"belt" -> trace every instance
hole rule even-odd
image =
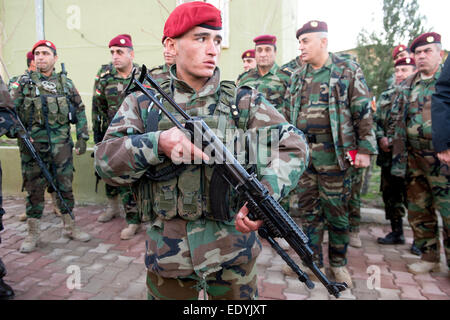
[[[309,143],[332,143],[333,141],[332,135],[330,134],[308,134],[310,133],[306,134],[305,135]]]
[[[433,143],[432,145],[432,140],[428,139],[418,138],[409,138],[408,136],[408,143],[412,148],[422,150],[434,150]]]

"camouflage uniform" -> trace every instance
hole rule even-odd
[[[406,208],[406,195],[405,182],[403,178],[395,176],[391,174],[392,162],[392,152],[385,152],[379,148],[379,153],[376,164],[381,167],[381,178],[380,189],[385,207],[386,220],[397,220],[402,218],[405,216]],[[376,114],[374,118],[375,122],[375,130],[377,141],[386,136],[392,143],[392,133],[388,131],[391,126],[393,120],[391,114],[393,103],[397,95],[397,87],[393,86],[381,94],[378,104]]]
[[[255,261],[261,249],[261,245],[255,233],[243,234],[236,230],[234,217],[230,222],[218,221],[211,218],[209,185],[213,168],[205,165],[189,165],[179,176],[164,182],[149,181],[142,177],[149,167],[158,170],[173,163],[166,157],[158,154],[158,141],[161,131],[149,132],[145,125],[149,116],[148,108],[149,102],[140,92],[127,97],[110,126],[103,141],[95,147],[96,168],[99,174],[110,183],[118,185],[136,183],[140,192],[148,195],[147,200],[141,202],[140,208],[152,212],[153,220],[148,230],[150,238],[146,259],[148,271],[147,282],[150,297],[156,299],[196,299],[199,291],[191,290],[192,284],[197,284],[196,288],[203,287],[213,299],[225,298],[234,299],[251,299],[257,296]],[[258,157],[258,175],[276,200],[283,198],[297,182],[307,163],[308,149],[302,133],[287,123],[262,95],[249,88],[237,89],[231,82],[221,81],[218,68],[200,91],[196,92],[184,82],[176,78],[176,64],[170,68],[170,84],[162,86],[185,111],[192,116],[202,116],[212,129],[219,128],[218,135],[222,135],[224,130],[238,128],[261,136],[266,129],[275,129],[280,135],[279,161],[270,158],[265,166]],[[174,126],[166,117],[159,116],[158,131]],[[238,103],[239,119],[232,119],[231,106],[236,103],[236,96],[242,96]],[[176,285],[176,289],[166,290],[166,283],[168,287]],[[123,157],[110,157],[119,152]],[[181,120],[181,116],[174,112],[177,119]],[[165,104],[170,111],[174,109]]]
[[[322,69],[314,70],[306,63],[291,76],[291,84],[287,92],[287,103],[284,111],[286,118],[304,132],[308,140],[311,153],[311,160],[295,191],[303,227],[309,238],[319,266],[323,266],[322,245],[324,226],[328,223],[329,243],[329,259],[332,267],[341,267],[347,264],[346,254],[349,241],[349,221],[348,204],[351,190],[352,170],[346,156],[348,151],[356,149],[362,154],[376,154],[376,147],[370,105],[370,96],[361,68],[354,62],[332,53]]]
[[[297,57],[288,62],[279,68],[290,76],[298,69],[302,66],[302,63],[300,59],[300,56],[297,56]]]
[[[171,67],[166,64],[165,64],[153,68],[148,71],[149,75],[159,84],[160,84],[164,81],[170,78],[169,69]]]
[[[399,96],[396,100],[392,114],[394,122],[390,130],[394,133],[392,174],[402,177],[406,177],[408,209],[408,219],[413,230],[415,243],[422,251],[422,260],[433,262],[439,262],[439,245],[438,222],[435,210],[440,212],[443,222],[443,229],[444,247],[448,265],[450,266],[450,247],[449,238],[450,216],[450,170],[448,166],[440,163],[432,144],[431,103],[432,95],[435,91],[435,84],[441,73],[441,66],[431,79],[422,79],[419,72],[406,79],[400,90]]]
[[[246,85],[251,87],[262,93],[266,99],[280,111],[284,103],[284,98],[286,90],[288,86],[289,80],[290,75],[286,72],[281,70],[277,64],[275,63],[268,73],[263,76],[259,74],[258,68],[251,69],[242,75],[242,77],[237,81],[237,85],[240,86]]]
[[[75,109],[77,119],[76,130],[77,140],[89,140],[85,112],[85,107],[78,92],[69,78],[64,86],[64,81],[60,74],[53,72],[49,78],[37,72],[30,72],[30,76],[26,75],[21,76],[12,88],[12,95],[18,115],[32,137],[34,146],[42,159],[48,166],[49,171],[53,176],[56,186],[60,189],[62,196],[70,209],[74,208],[74,199],[72,191],[73,169],[72,151],[73,143],[70,131],[68,98],[72,103]],[[23,143],[19,142],[24,187],[28,194],[26,201],[26,212],[28,217],[40,219],[44,208],[44,192],[48,184],[40,169]],[[58,206],[63,214],[67,212],[58,199]],[[63,92],[67,89],[67,95]]]
[[[353,168],[348,168],[353,171],[352,176],[350,197],[348,205],[349,205],[349,232],[354,233],[359,233],[360,228],[361,214],[361,200],[360,196],[363,179],[364,172],[364,168]]]
[[[114,117],[117,111],[125,98],[125,90],[131,80],[131,74],[126,78],[120,77],[115,67],[111,63],[106,65],[102,65],[95,78],[94,91],[92,102],[92,118],[94,138],[94,142],[97,143],[101,141],[110,123]],[[132,192],[130,186],[112,186],[105,183],[105,189],[107,198],[112,199],[120,195],[125,212],[127,224],[140,224],[142,220],[138,213]],[[137,64],[133,64],[133,67],[140,71],[140,67]]]

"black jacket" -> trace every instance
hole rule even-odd
[[[432,137],[433,145],[437,153],[450,149],[450,60],[447,58],[439,79],[436,84],[436,93],[432,97],[431,115],[432,117]]]

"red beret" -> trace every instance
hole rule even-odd
[[[48,47],[52,49],[56,52],[56,47],[51,41],[45,40],[41,40],[37,42],[36,42],[32,48],[32,51],[30,51],[34,54],[35,49],[40,46],[44,46]]]
[[[416,48],[421,46],[426,45],[433,43],[441,43],[441,35],[437,33],[433,32],[429,32],[421,35],[414,39],[410,46],[412,52],[414,53]]]
[[[298,39],[300,35],[307,33],[318,32],[328,32],[328,28],[326,23],[321,21],[313,20],[312,20],[303,25],[296,33],[296,38]]]
[[[409,65],[414,66],[416,65],[415,62],[414,58],[405,57],[400,59],[395,62],[395,67],[405,65]]]
[[[244,51],[244,52],[241,57],[242,59],[247,58],[255,58],[255,50],[253,49],[248,50]]]
[[[400,53],[408,49],[405,45],[401,44],[397,46],[393,49],[392,56],[392,57],[394,60],[396,56]]]
[[[26,55],[27,59],[28,60],[32,61],[34,60],[34,56],[33,52],[29,51],[29,53],[28,51]]]
[[[162,42],[164,42],[167,37],[174,38],[181,36],[196,26],[198,26],[214,30],[221,30],[222,28],[221,12],[214,6],[208,3],[197,1],[184,3],[176,7],[169,16],[164,26]]]
[[[113,38],[109,43],[109,48],[111,48],[113,46],[122,47],[126,47],[133,48],[131,35],[126,34],[122,34]]]
[[[260,45],[266,44],[269,45],[276,45],[276,40],[277,40],[276,36],[268,35],[262,35],[253,39],[255,46]]]

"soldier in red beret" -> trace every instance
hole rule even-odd
[[[148,232],[149,238],[146,256],[148,298],[153,299],[198,299],[200,289],[211,299],[229,299],[240,300],[255,299],[258,295],[256,262],[261,246],[255,231],[262,225],[262,221],[252,221],[247,217],[248,211],[245,205],[230,212],[231,222],[213,212],[211,203],[225,204],[229,199],[227,193],[216,189],[211,178],[213,168],[197,161],[201,159],[208,161],[209,157],[190,141],[169,119],[154,108],[142,93],[135,92],[127,96],[102,141],[96,145],[95,158],[97,171],[107,183],[118,185],[133,185],[139,209],[150,214],[152,218]],[[248,87],[238,88],[230,81],[221,81],[218,65],[222,41],[220,11],[211,4],[197,1],[182,4],[176,7],[169,16],[164,27],[164,43],[177,62],[169,68],[170,81],[162,81],[161,88],[191,116],[201,116],[212,129],[225,136],[236,126],[244,132],[252,131],[261,132],[275,128],[280,135],[279,160],[271,159],[264,168],[261,179],[268,187],[272,195],[278,200],[294,186],[304,167],[307,152],[304,139],[260,93]],[[156,180],[149,174],[144,174],[149,168],[164,175]],[[185,170],[173,166],[181,160],[186,165]],[[261,142],[260,149],[269,147],[270,141]],[[178,113],[174,113],[175,117],[183,121]]]
[[[67,206],[63,206],[60,200],[56,200],[56,193],[52,190],[53,203],[59,208],[64,228],[64,234],[74,240],[85,242],[90,240],[92,236],[75,226],[75,221],[68,215],[67,208],[72,210],[75,204],[72,188],[73,174],[73,148],[77,155],[85,154],[89,137],[84,103],[72,80],[68,78],[65,73],[55,73],[55,64],[58,60],[56,46],[50,40],[40,40],[34,44],[32,50],[36,64],[36,71],[32,71],[22,76],[11,89],[16,111],[22,122],[26,125],[37,151],[52,175],[56,186],[60,192]],[[35,251],[40,235],[40,223],[45,203],[44,194],[49,185],[37,164],[26,148],[21,147],[20,151],[23,182],[24,188],[27,192],[26,203],[26,211],[28,230],[28,235],[21,244],[20,252],[27,253]],[[72,141],[71,130],[71,124],[75,125],[76,133],[76,142]]]
[[[245,72],[256,67],[255,51],[254,49],[250,49],[245,51],[244,52],[241,56],[243,63],[243,67]]]
[[[395,72],[396,84],[400,84],[402,82],[408,77],[415,72],[416,68],[416,63],[414,59],[415,58],[404,57],[406,58],[401,58],[396,60],[395,65]]]
[[[112,62],[108,64],[102,65],[96,76],[94,86],[94,91],[92,101],[92,118],[94,138],[95,143],[100,142],[125,97],[124,91],[131,80],[131,74],[134,66],[139,72],[140,68],[137,64],[133,63],[134,57],[134,50],[131,36],[127,34],[120,34],[110,40],[109,45]],[[121,232],[121,240],[127,240],[132,239],[138,231],[143,217],[139,216],[131,189],[128,187],[118,187],[105,184],[105,191],[108,203],[105,212],[101,213],[96,220],[103,223],[109,221],[118,216],[124,210],[127,226]]]
[[[441,64],[444,53],[441,43],[441,36],[433,31],[421,35],[414,39],[410,46],[411,50],[414,54],[418,72],[413,74],[405,80],[393,107],[392,116],[393,120],[389,131],[394,133],[393,140],[393,164],[392,173],[401,177],[406,177],[406,183],[408,210],[408,219],[412,228],[415,243],[422,253],[420,261],[407,265],[408,270],[415,274],[428,273],[438,268],[440,259],[439,244],[439,233],[437,211],[441,214],[443,222],[443,233],[445,254],[447,261],[447,266],[450,266],[450,244],[449,240],[450,220],[450,171],[448,166],[442,165],[432,142],[432,130],[445,130],[445,128],[436,128],[432,122],[431,101],[436,89],[436,83],[440,76],[442,68]]]
[[[406,46],[402,44],[400,44],[393,49],[392,53],[392,57],[395,63],[398,59],[407,58],[411,57],[411,53],[410,49]]]
[[[268,101],[280,110],[282,105],[284,104],[284,96],[289,80],[289,74],[286,72],[281,70],[276,61],[276,54],[277,50],[276,45],[277,36],[269,35],[261,35],[253,39],[255,46],[255,52],[256,68],[250,69],[238,77],[237,82],[238,86],[246,85],[254,88],[261,92]]]

